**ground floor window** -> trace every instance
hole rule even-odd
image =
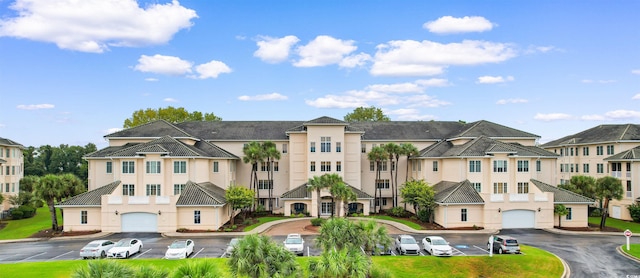
[[[566,216],[566,220],[572,220],[572,208],[567,207],[567,212],[568,212]]]
[[[467,220],[468,212],[466,208],[462,208],[461,211],[461,220],[462,222],[466,222]]]
[[[88,222],[88,212],[86,211],[81,211],[81,224],[87,224]]]
[[[525,194],[529,193],[529,189],[528,182],[518,182],[517,187],[517,193],[520,194]]]
[[[306,205],[303,203],[294,203],[293,208],[294,212],[297,213],[301,213],[306,212]]]
[[[195,210],[194,213],[194,224],[200,224],[201,222],[201,211],[199,210]]]
[[[380,200],[383,200],[381,201],[382,205],[383,206],[387,206],[387,198],[379,198],[381,199],[376,199],[375,202],[375,206],[381,206],[380,204]]]
[[[334,205],[332,202],[322,202],[321,205],[321,214],[325,215],[332,214]]]
[[[147,184],[146,187],[146,195],[149,196],[159,196],[161,195],[160,184]]]

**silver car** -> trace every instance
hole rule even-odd
[[[488,250],[493,248],[494,253],[502,254],[506,253],[521,254],[520,247],[518,241],[514,238],[509,236],[497,235],[493,235],[493,244],[490,243],[491,239],[487,243]]]
[[[114,242],[107,240],[94,240],[89,243],[82,248],[79,253],[80,257],[84,259],[93,258],[104,258],[107,256],[107,252],[114,246]]]
[[[240,240],[240,238],[232,238],[227,246],[226,250],[224,254],[225,256],[229,257]]]
[[[414,237],[410,235],[400,235],[396,237],[395,242],[395,248],[397,252],[401,255],[419,255],[420,248]]]
[[[286,249],[296,254],[297,255],[303,255],[304,253],[304,241],[300,234],[289,234],[283,243],[285,248]]]

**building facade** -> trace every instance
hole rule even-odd
[[[272,164],[259,163],[257,169],[258,188],[257,201],[268,209],[272,204],[274,212],[283,214],[306,213],[312,216],[326,215],[348,211],[369,214],[376,204],[385,209],[393,207],[391,169],[398,175],[399,184],[410,179],[426,180],[437,192],[436,222],[445,227],[526,228],[548,228],[554,225],[553,204],[564,203],[574,210],[568,221],[561,222],[566,226],[587,226],[587,206],[594,201],[580,196],[571,196],[551,185],[557,178],[555,172],[558,155],[535,146],[538,136],[512,128],[485,121],[470,123],[437,121],[348,123],[327,116],[308,121],[235,121],[170,123],[158,121],[106,135],[109,146],[86,156],[89,166],[89,191],[57,205],[65,210],[65,230],[99,230],[111,232],[146,231],[166,232],[183,228],[197,230],[216,230],[227,222],[234,214],[224,199],[225,189],[232,185],[249,186],[253,167],[243,161],[243,147],[249,143],[269,141],[275,144],[281,157]],[[320,194],[307,190],[308,179],[324,174],[338,174],[357,195],[357,200],[346,204],[334,204],[327,189]],[[410,143],[420,150],[419,154],[383,162],[380,179],[376,179],[375,163],[367,158],[371,148],[389,143]],[[273,170],[273,184],[268,183],[267,172]],[[374,200],[377,191],[381,192],[382,198]]]
[[[0,211],[4,211],[11,207],[9,201],[9,197],[13,196],[17,196],[20,190],[20,181],[24,175],[24,161],[23,152],[24,146],[12,140],[0,137],[0,192],[4,197],[4,201],[0,205]]]
[[[546,143],[540,147],[559,155],[558,164],[556,170],[557,174],[556,184],[563,184],[568,182],[573,175],[584,175],[599,178],[607,176],[612,176],[621,180],[624,192],[622,200],[612,200],[609,205],[609,213],[610,217],[626,220],[631,220],[627,206],[639,200],[640,194],[640,157],[637,149],[640,144],[640,124],[618,124],[614,125],[601,125]]]

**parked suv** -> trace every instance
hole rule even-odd
[[[487,242],[487,247],[489,251],[492,247],[494,252],[499,254],[508,253],[513,253],[518,254],[521,252],[518,242],[515,238],[509,236],[499,235],[493,235],[493,244],[491,247],[490,241]]]

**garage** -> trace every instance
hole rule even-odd
[[[122,224],[121,228],[122,232],[157,232],[157,215],[152,213],[135,212],[133,213],[128,213],[122,214]]]
[[[511,210],[507,211],[502,211],[502,229],[525,228],[535,228],[535,212],[531,210]]]

